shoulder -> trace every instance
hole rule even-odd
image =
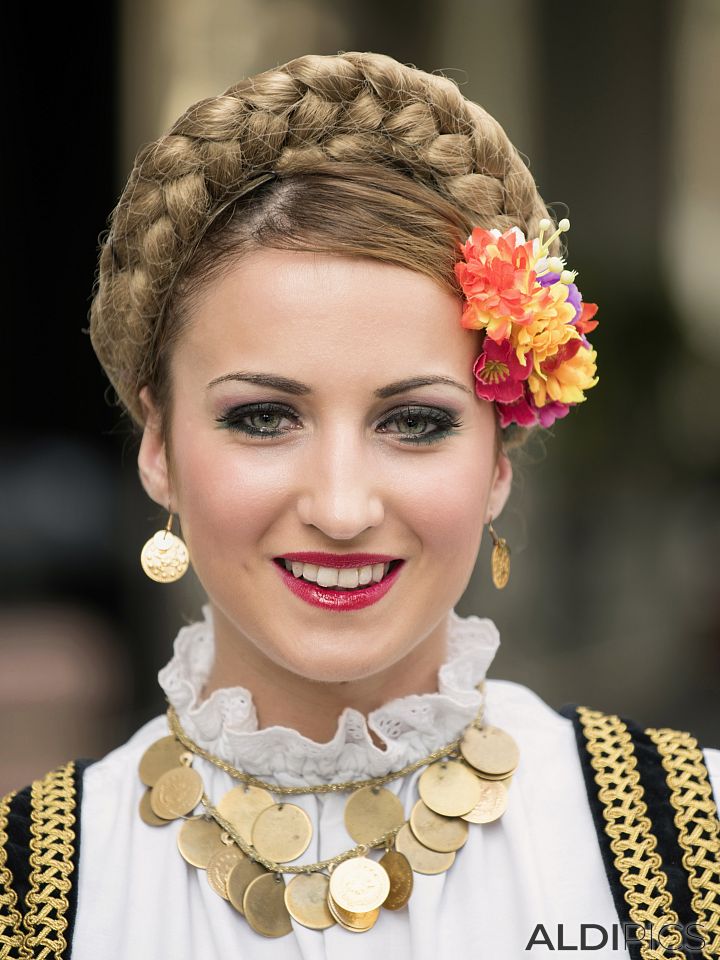
[[[644,726],[627,716],[610,713],[575,703],[562,706],[558,712],[572,722],[579,747],[596,756],[593,765],[597,769],[600,764],[600,756],[613,749],[617,751],[616,760],[622,757],[629,762],[631,758],[641,766],[654,762],[660,763],[667,775],[682,768],[688,776],[717,779],[720,774],[720,750],[700,743],[692,732],[665,726]]]
[[[128,740],[88,767],[84,774],[84,789],[87,794],[110,787],[117,781],[124,781],[131,771],[136,776],[138,763],[147,747],[159,738],[168,735],[167,721],[165,716],[157,716],[140,727]]]
[[[61,957],[71,941],[77,907],[78,878],[86,807],[105,808],[112,818],[112,798],[118,783],[127,782],[129,769],[137,770],[137,763],[148,745],[167,731],[165,717],[157,717],[146,724],[125,743],[98,761],[82,759],[66,762],[24,788],[0,797],[0,904],[4,909],[0,921],[0,932],[20,956],[27,936],[31,937],[51,955]]]
[[[517,682],[504,680],[487,680],[487,715],[490,723],[494,723],[525,739],[529,746],[535,745],[547,756],[561,750],[567,756],[568,749],[596,774],[601,758],[611,748],[616,763],[621,759],[645,769],[649,764],[662,767],[665,777],[676,775],[703,777],[711,784],[715,798],[720,799],[720,749],[714,744],[702,744],[691,732],[667,727],[644,727],[625,714],[621,716],[575,703],[567,704],[555,709],[529,688]]]
[[[80,812],[84,772],[92,761],[78,760],[61,765],[27,787],[0,798],[0,901],[5,908],[6,935],[19,956],[24,949],[26,937],[49,955],[61,957],[72,935],[76,905],[76,890],[72,875],[77,872],[80,838]]]

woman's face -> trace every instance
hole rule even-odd
[[[138,460],[144,485],[154,500],[177,511],[193,565],[218,619],[275,664],[312,680],[337,681],[367,677],[396,663],[432,634],[443,630],[448,613],[464,592],[475,563],[484,523],[501,512],[511,485],[511,468],[506,456],[495,457],[493,406],[474,395],[472,365],[479,350],[478,332],[460,327],[461,302],[420,273],[368,259],[263,249],[243,259],[206,287],[172,356],[173,405],[171,415],[172,464],[168,464],[158,428],[159,420],[147,388],[142,395],[149,415]],[[387,583],[362,596],[369,563],[347,554],[375,554],[394,559]],[[344,557],[352,562],[339,583],[357,587],[341,591],[308,582],[340,567]],[[305,551],[333,555],[296,568],[299,578],[278,559]]]

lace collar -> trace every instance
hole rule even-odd
[[[450,610],[447,658],[438,673],[438,691],[393,699],[366,716],[352,708],[345,708],[338,719],[337,731],[331,740],[320,744],[292,729],[278,725],[259,729],[251,692],[242,686],[215,690],[205,701],[199,698],[214,659],[214,642],[211,607],[207,603],[202,609],[204,619],[181,628],[174,643],[174,656],[159,674],[159,682],[189,736],[200,745],[250,774],[293,780],[337,781],[380,776],[409,764],[456,738],[478,712],[483,696],[474,688],[483,679],[500,643],[498,631],[492,620],[471,615],[465,618]],[[369,733],[373,730],[386,749],[376,746]]]

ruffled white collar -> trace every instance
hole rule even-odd
[[[483,678],[500,644],[498,631],[492,620],[471,615],[465,618],[450,610],[446,661],[438,671],[438,691],[393,699],[366,716],[349,706],[342,711],[334,737],[326,743],[315,742],[291,728],[276,726],[259,729],[251,692],[243,686],[215,690],[205,701],[200,696],[215,657],[211,607],[207,603],[202,609],[204,620],[182,627],[174,643],[174,656],[159,674],[159,682],[187,734],[200,745],[250,774],[292,780],[337,781],[385,775],[423,757],[459,736],[481,707],[482,695],[475,687]],[[369,735],[372,730],[386,747],[378,747]]]

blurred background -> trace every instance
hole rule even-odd
[[[705,745],[720,746],[720,271],[717,267],[720,202],[720,5],[714,0],[608,0],[603,4],[521,0],[395,0],[105,0],[95,4],[16,8],[19,27],[5,63],[6,219],[4,359],[0,478],[0,792],[23,784],[70,757],[100,757],[164,707],[156,672],[168,660],[178,627],[199,617],[203,596],[192,576],[164,587],[147,580],[139,565],[139,548],[166,519],[143,493],[136,471],[137,440],[107,399],[107,385],[85,332],[99,238],[141,144],[159,135],[190,102],[220,92],[242,77],[303,54],[370,49],[451,77],[500,121],[525,157],[555,215],[571,217],[570,257],[586,299],[600,303],[600,326],[592,336],[602,380],[586,405],[515,459],[515,491],[496,527],[514,551],[511,581],[502,593],[490,585],[488,537],[458,612],[493,617],[503,641],[490,675],[528,684],[553,707],[574,701],[649,723],[691,729]]]

